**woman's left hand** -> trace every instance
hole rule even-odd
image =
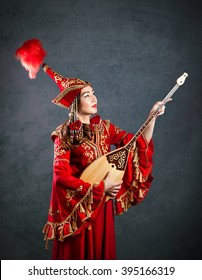
[[[164,114],[165,110],[165,106],[163,102],[161,101],[159,101],[155,103],[150,112],[149,115],[150,117],[156,110],[156,113],[150,122],[147,126],[144,131],[144,135],[148,143],[149,143],[153,135],[154,125],[155,127],[155,122],[157,117]],[[167,100],[169,101],[173,100],[171,99]]]
[[[165,112],[165,105],[162,104],[165,104],[161,101],[159,101],[155,103],[151,110],[149,115],[151,115],[154,111],[158,109],[158,107],[160,107],[158,111],[158,114],[155,116],[157,117],[164,114]],[[167,100],[169,101],[173,100],[171,99]]]

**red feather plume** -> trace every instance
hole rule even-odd
[[[20,60],[22,65],[29,73],[29,78],[31,79],[35,79],[38,72],[43,62],[45,55],[46,57],[46,52],[43,47],[41,42],[37,39],[31,39],[27,41],[21,46],[21,47],[17,49],[15,54],[16,58]]]

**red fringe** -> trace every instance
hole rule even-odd
[[[16,58],[20,60],[22,65],[29,73],[29,78],[31,79],[35,79],[38,72],[43,62],[44,58],[46,55],[47,54],[43,47],[41,42],[37,39],[33,39],[26,41],[21,47],[17,49],[15,54]]]

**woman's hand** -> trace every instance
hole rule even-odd
[[[145,129],[143,133],[148,143],[149,143],[153,135],[154,128],[156,119],[157,117],[164,114],[165,112],[165,106],[162,101],[159,101],[155,103],[151,110],[149,114],[149,116],[153,114],[158,108],[159,107],[160,107],[155,117],[153,118]],[[171,101],[173,99],[170,99],[167,101]]]
[[[116,196],[119,191],[121,187],[121,185],[123,181],[117,182],[112,183],[111,180],[111,172],[108,172],[104,180],[103,179],[105,190],[105,194],[113,198]]]
[[[159,107],[160,107],[158,111],[158,114],[155,116],[157,117],[164,114],[165,110],[165,104],[164,106],[162,101],[159,101],[155,103],[152,108],[149,114],[149,116],[153,114],[153,112],[157,110],[158,108]]]
[[[149,117],[156,109],[157,111],[158,107],[160,107],[158,111],[158,114],[155,116],[157,117],[164,114],[165,112],[165,105],[163,105],[163,101],[159,101],[155,103],[151,110],[149,114]],[[172,100],[171,97],[168,101],[168,102]]]

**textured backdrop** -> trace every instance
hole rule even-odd
[[[201,123],[202,65],[202,26],[200,1],[152,0],[103,0],[99,1],[89,0],[43,0],[28,1],[22,0],[1,0],[0,5],[0,35],[1,97],[0,118],[1,122],[0,157],[1,186],[0,191],[0,251],[1,259],[49,259],[51,255],[51,242],[48,252],[44,248],[42,228],[46,221],[51,190],[53,147],[50,137],[52,130],[67,118],[68,112],[50,102],[59,92],[55,84],[41,70],[35,80],[28,79],[28,74],[14,58],[15,50],[27,39],[40,38],[48,54],[46,61],[54,70],[65,76],[82,78],[92,83],[99,102],[99,114],[129,132],[135,132],[145,120],[153,103],[163,98],[175,84],[178,77],[186,71],[189,75],[185,83],[177,92],[172,101],[166,108],[166,114],[157,120],[154,137],[155,145],[154,168],[153,172],[154,180],[150,191],[144,202],[116,219],[117,247],[118,259],[201,259],[202,214],[201,205],[202,188],[201,171],[201,146],[202,127]]]

